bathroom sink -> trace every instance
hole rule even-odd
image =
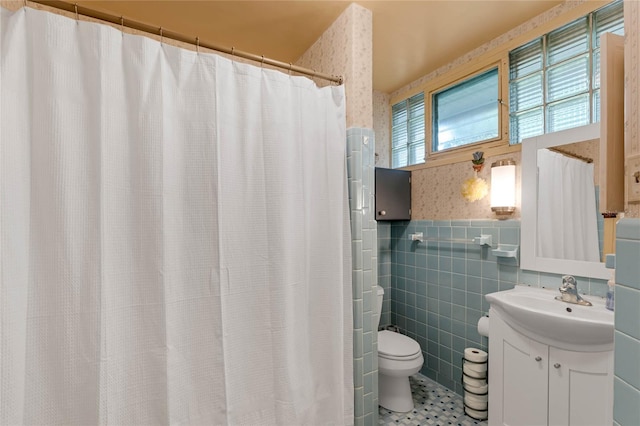
[[[605,308],[605,302],[601,298],[585,296],[594,306],[585,306],[563,302],[555,299],[559,292],[552,290],[523,286],[517,286],[511,290],[487,294],[486,299],[505,322],[520,332],[544,343],[569,350],[594,351],[609,350],[613,347],[614,331],[614,313]]]

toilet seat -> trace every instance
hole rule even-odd
[[[378,332],[378,355],[380,357],[392,360],[405,361],[413,360],[422,355],[420,346],[416,341],[407,336],[387,330]]]

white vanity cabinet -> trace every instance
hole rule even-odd
[[[488,417],[489,425],[529,426],[548,425],[600,426],[612,424],[613,402],[613,351],[583,352],[558,348],[537,341],[516,330],[507,324],[493,307],[489,315],[490,324],[489,349],[489,408]]]

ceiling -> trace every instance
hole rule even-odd
[[[387,1],[356,1],[373,12],[373,89],[379,91],[389,93],[415,80],[562,2],[558,0],[441,0]],[[351,2],[347,1],[323,1],[305,0],[289,1],[145,0],[128,1],[114,0],[78,0],[77,4],[128,18],[223,46],[231,47],[284,62],[295,62],[323,33]]]

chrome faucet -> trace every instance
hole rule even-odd
[[[562,276],[562,284],[559,290],[561,295],[556,297],[556,299],[569,303],[577,304],[587,306],[592,306],[592,303],[583,299],[580,295],[577,290],[577,281],[574,277],[569,275]]]

